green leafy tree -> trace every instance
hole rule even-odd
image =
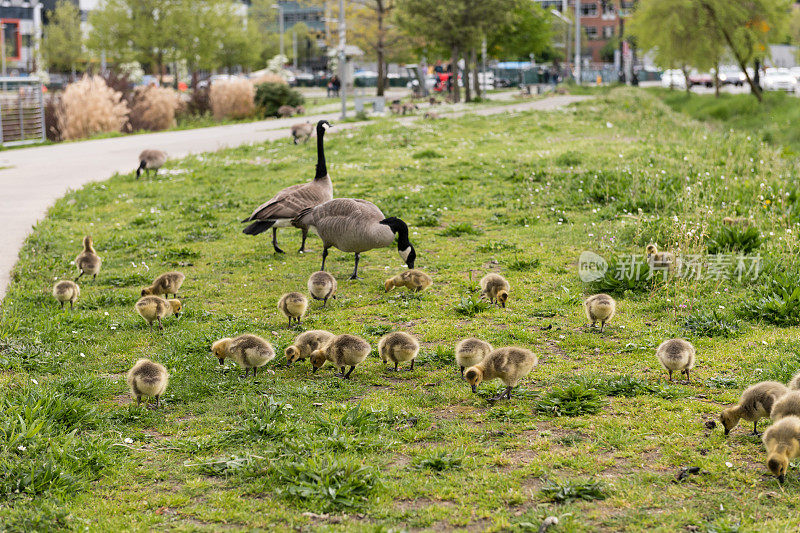
[[[83,35],[81,29],[80,13],[77,7],[68,0],[59,0],[54,10],[48,13],[49,22],[44,31],[42,43],[42,51],[45,61],[50,67],[64,71],[70,71],[74,76],[77,66],[83,57]]]
[[[259,64],[261,57],[260,34],[256,25],[247,25],[238,17],[233,17],[230,24],[221,31],[222,35],[218,43],[216,62],[219,66],[227,68],[229,72],[237,65],[249,70]]]
[[[516,0],[513,10],[509,11],[504,21],[500,24],[485,27],[487,35],[488,52],[494,57],[509,59],[528,59],[531,53],[538,57],[552,55],[551,44],[552,32],[550,20],[553,17],[537,4],[526,0]]]

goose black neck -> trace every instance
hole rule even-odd
[[[392,229],[395,229],[398,237],[398,250],[401,251],[408,249],[411,245],[409,238],[409,233],[407,225],[402,221],[398,219],[398,224]]]
[[[324,149],[324,144],[323,140],[325,128],[318,125],[317,130],[317,145],[318,159],[316,167],[316,172],[315,179],[320,179],[325,178],[328,174],[326,164]]]

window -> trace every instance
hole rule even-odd
[[[594,3],[590,4],[581,4],[581,12],[582,16],[591,17],[596,17],[598,13],[598,8],[597,4]]]
[[[0,19],[0,21],[3,25],[3,36],[5,48],[5,53],[6,59],[17,61],[21,59],[21,37],[19,29],[20,25],[19,19]]]
[[[598,37],[598,31],[597,27],[593,26],[586,26],[585,29],[586,34],[588,39],[591,40],[596,40]]]
[[[613,15],[616,9],[614,3],[610,0],[601,0],[601,7],[603,15]]]
[[[627,11],[633,10],[633,9],[635,5],[635,0],[622,0],[621,3],[621,9]]]
[[[605,39],[609,39],[613,37],[615,32],[615,27],[613,26],[606,26],[604,27],[603,28],[603,36]]]

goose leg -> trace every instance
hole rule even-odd
[[[322,256],[322,264],[320,270],[323,271],[325,266],[326,259],[328,255],[328,248],[326,245],[323,249]]]
[[[305,251],[305,245],[307,237],[308,231],[305,227],[302,230],[302,239],[301,246],[299,252],[300,253],[304,253]]]
[[[352,280],[361,279],[360,277],[359,279],[357,272],[360,255],[361,254],[357,253],[355,255],[355,260],[354,269],[353,273],[349,279]]]
[[[273,236],[272,242],[275,253],[284,253],[284,251],[278,247],[277,240],[277,228],[274,227],[272,228]]]
[[[350,378],[350,376],[355,368],[355,366],[351,366],[350,370],[343,376],[345,380]]]
[[[76,282],[81,278],[84,273],[82,269],[78,277],[76,277],[74,281]]]
[[[754,426],[752,435],[757,436],[761,435],[760,434],[757,430],[757,421],[754,421]]]
[[[464,378],[464,367],[462,366],[460,366],[460,370],[462,379]]]
[[[669,373],[669,381],[671,382],[673,381],[672,376],[672,372],[674,371],[670,370],[668,371]]]
[[[601,326],[599,332],[602,333],[603,333],[604,329],[605,323],[604,321],[601,321]]]
[[[65,302],[63,301],[61,301],[60,304],[61,309],[62,309],[63,311],[64,307]]]
[[[155,396],[156,404],[155,408],[158,409],[160,406],[160,396],[158,395]]]

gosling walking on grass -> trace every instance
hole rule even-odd
[[[324,330],[309,330],[297,336],[292,344],[285,349],[285,354],[288,366],[299,360],[304,360],[310,357],[313,352],[321,348],[334,338],[334,334]]]
[[[218,358],[220,365],[223,365],[226,358],[234,359],[240,367],[245,368],[245,379],[252,368],[254,380],[257,374],[257,369],[265,365],[275,357],[275,353],[271,344],[262,338],[251,334],[243,334],[233,338],[223,338],[213,343],[211,349],[214,356]]]
[[[74,262],[81,272],[75,280],[76,282],[84,275],[92,275],[93,281],[96,279],[96,275],[99,273],[102,261],[93,247],[93,239],[89,236],[85,236],[83,240],[83,249],[81,253],[79,253]]]
[[[160,275],[154,280],[151,286],[143,288],[141,291],[141,296],[156,295],[164,295],[164,298],[168,298],[170,293],[177,299],[177,293],[185,279],[185,275],[183,273],[176,271],[172,271]]]
[[[307,309],[308,301],[305,296],[298,292],[290,292],[282,296],[278,303],[278,308],[284,316],[288,318],[289,322],[289,328],[294,320],[298,325],[299,324]]]
[[[506,385],[506,389],[490,400],[496,401],[504,397],[510,400],[512,390],[519,382],[526,375],[538,364],[538,358],[534,353],[527,349],[516,347],[506,347],[497,349],[488,354],[481,362],[466,371],[465,378],[472,388],[473,393],[477,392],[477,386],[483,381],[488,381],[498,378]]]
[[[181,301],[174,299],[167,300],[158,296],[144,296],[137,301],[135,305],[136,312],[147,322],[152,330],[153,322],[157,321],[159,329],[163,329],[162,319],[172,314],[179,317],[182,307]]]
[[[127,382],[132,394],[136,399],[138,408],[143,396],[151,397],[155,399],[155,408],[157,409],[160,405],[160,398],[165,391],[169,380],[169,375],[165,367],[146,358],[142,358],[137,361],[127,374]]]
[[[684,339],[677,338],[664,341],[658,347],[656,351],[656,355],[660,363],[669,372],[669,382],[673,381],[672,375],[675,370],[686,375],[687,383],[690,383],[689,370],[694,367],[695,361],[696,351],[693,345]]]
[[[600,333],[603,332],[605,324],[614,316],[616,308],[616,302],[612,297],[606,294],[597,294],[588,297],[584,303],[584,307],[587,318],[591,321],[591,328],[596,327],[596,322],[601,321]]]
[[[776,476],[780,484],[784,483],[786,474],[791,460],[800,456],[800,419],[796,416],[788,416],[778,421],[764,431],[763,440],[767,453],[767,466],[771,473]]]
[[[371,350],[370,344],[365,340],[357,336],[348,334],[343,334],[335,337],[323,347],[313,352],[311,356],[311,360],[313,368],[313,372],[315,372],[324,365],[326,361],[331,362],[340,372],[337,376],[345,379],[349,379],[356,366],[365,360]],[[350,366],[350,370],[345,374],[346,366]]]
[[[325,307],[329,298],[335,298],[338,286],[338,283],[333,275],[324,271],[317,271],[310,276],[307,283],[307,287],[312,297],[316,300],[323,300],[323,307]]]
[[[510,285],[504,277],[495,273],[489,273],[480,280],[481,296],[485,297],[493,304],[498,304],[505,308],[510,290]]]
[[[69,280],[63,280],[58,282],[54,285],[52,293],[55,299],[60,302],[60,306],[63,310],[65,302],[70,302],[70,309],[73,309],[75,301],[77,300],[80,295],[80,288],[76,282]]]
[[[753,435],[758,435],[757,424],[761,418],[769,418],[773,407],[777,401],[787,393],[788,389],[782,383],[771,381],[764,381],[751,386],[743,392],[737,405],[724,409],[720,415],[720,420],[724,428],[724,434],[728,435],[741,419],[753,422]]]
[[[418,292],[428,289],[432,284],[432,279],[428,274],[416,269],[411,269],[402,272],[394,277],[390,278],[385,281],[385,292],[389,292],[396,287],[404,287],[414,292]]]
[[[461,376],[464,377],[464,370],[480,363],[493,349],[490,344],[478,338],[471,337],[462,340],[455,346],[455,360],[460,369]]]
[[[420,349],[419,343],[415,337],[405,332],[394,332],[386,335],[379,340],[378,347],[379,354],[384,364],[391,362],[394,363],[394,368],[388,370],[397,372],[399,363],[409,361],[411,361],[408,371],[413,371],[415,359]]]

